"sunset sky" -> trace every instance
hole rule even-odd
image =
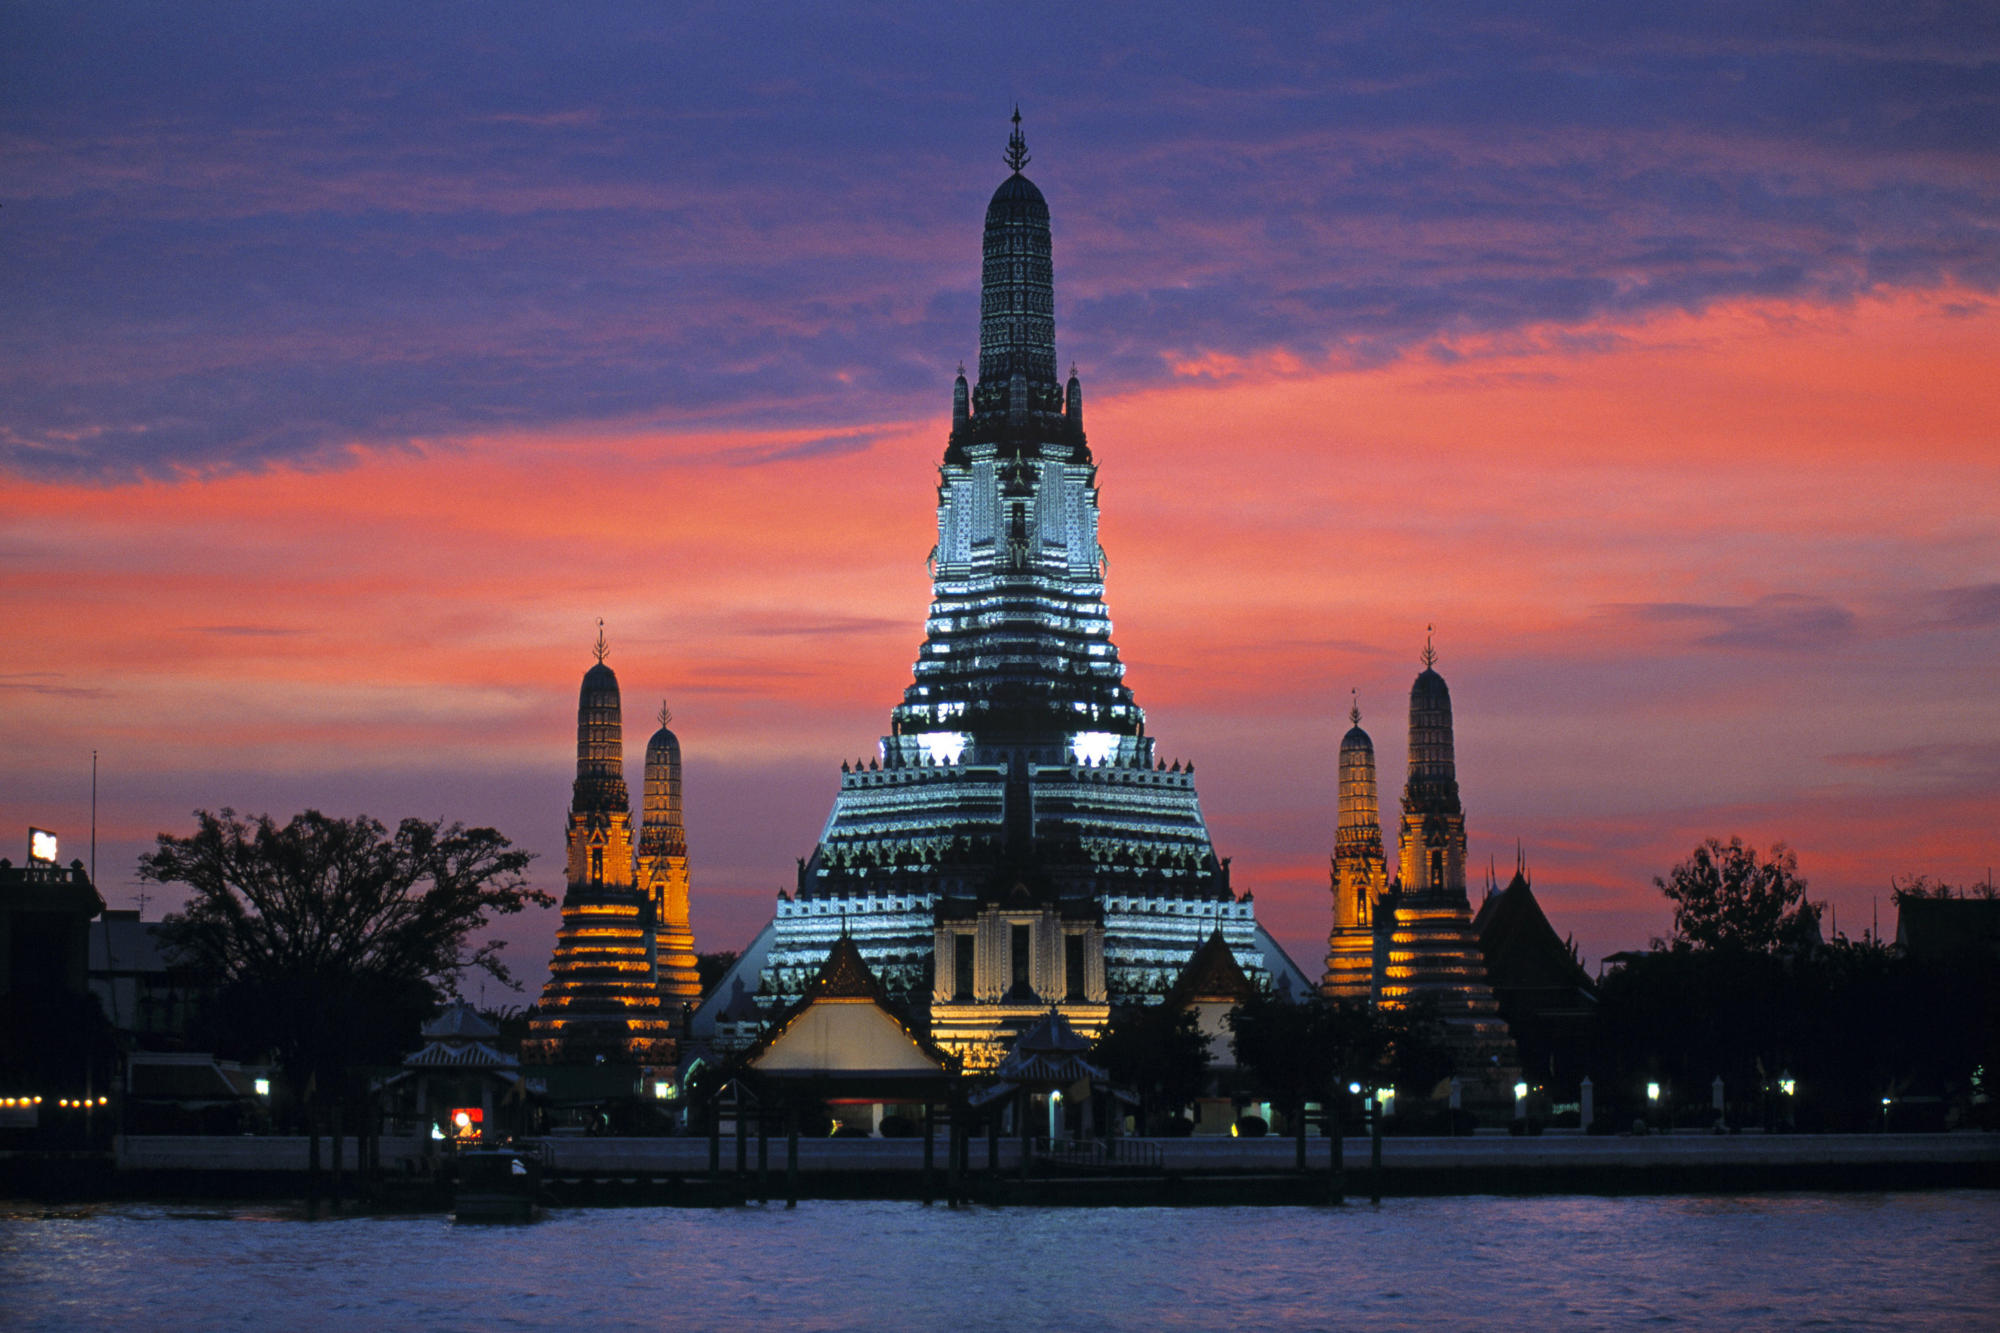
[[[98,880],[112,906],[133,906],[138,853],[200,808],[438,817],[492,825],[538,853],[537,880],[558,894],[578,683],[601,615],[625,695],[630,777],[663,697],[684,745],[697,946],[743,945],[820,831],[844,760],[873,753],[920,642],[953,370],[976,357],[980,225],[1016,102],[1054,225],[1058,356],[1079,366],[1100,480],[1115,639],[1163,756],[1191,761],[1218,850],[1296,960],[1316,976],[1325,950],[1336,748],[1356,689],[1390,804],[1401,783],[1408,690],[1429,623],[1452,695],[1472,861],[1510,873],[1518,841],[1547,912],[1591,962],[1670,930],[1653,879],[1709,834],[1792,844],[1813,896],[1858,936],[1898,875],[1986,879],[2000,836],[2000,13],[1991,4],[1607,5],[1078,6],[110,5],[24,2],[0,9],[0,826],[17,860],[33,823],[87,855],[91,750],[100,753]],[[534,996],[557,925],[553,909],[505,923],[510,955]]]

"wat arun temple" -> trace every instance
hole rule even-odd
[[[1127,683],[1105,601],[1106,554],[1099,541],[1099,467],[1086,435],[1081,380],[1058,377],[1050,210],[1032,180],[1017,111],[1003,179],[985,211],[977,379],[958,374],[938,476],[932,597],[911,679],[872,758],[844,764],[830,814],[773,916],[696,1010],[681,1009],[691,979],[675,741],[671,822],[656,806],[650,747],[646,823],[634,850],[622,776],[613,774],[616,682],[601,658],[584,680],[563,925],[534,1030],[541,1059],[565,1059],[565,1039],[619,1043],[640,1063],[663,1062],[668,1041],[726,1044],[799,1000],[841,940],[851,941],[885,991],[971,1072],[995,1066],[1015,1036],[1054,1009],[1085,1038],[1103,1031],[1113,1007],[1164,999],[1197,954],[1216,937],[1251,986],[1297,997],[1313,991],[1393,1005],[1420,991],[1435,993],[1467,1056],[1504,1040],[1473,935],[1465,885],[1465,836],[1453,766],[1449,698],[1429,651],[1412,695],[1410,780],[1403,804],[1398,873],[1390,877],[1376,820],[1373,751],[1357,724],[1342,747],[1333,926],[1325,975],[1311,979],[1271,938],[1214,846],[1196,793],[1193,764],[1162,754]],[[670,822],[680,860],[646,841],[663,843]]]

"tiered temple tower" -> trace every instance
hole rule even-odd
[[[655,923],[657,984],[670,1017],[678,1019],[682,1007],[700,1000],[700,987],[689,913],[689,879],[687,849],[682,813],[682,771],[679,741],[669,727],[671,712],[663,702],[659,715],[660,726],[646,747],[642,829],[637,858],[637,884],[649,901]]]
[[[1379,813],[1374,749],[1370,736],[1361,728],[1358,699],[1350,709],[1351,728],[1342,740],[1339,753],[1338,823],[1331,877],[1334,908],[1322,993],[1334,999],[1367,1000],[1373,997],[1376,907],[1388,884]]]
[[[796,895],[781,896],[772,926],[745,955],[760,957],[762,1000],[784,1004],[800,994],[845,930],[891,993],[919,1002],[960,987],[932,970],[939,938],[980,938],[985,905],[1034,903],[1043,914],[1032,973],[1037,1005],[1079,994],[1096,1004],[1162,997],[1195,949],[1218,928],[1250,976],[1308,985],[1256,922],[1251,902],[1231,893],[1227,863],[1216,856],[1193,786],[1192,766],[1159,758],[1123,672],[1104,601],[1105,556],[1099,544],[1097,466],[1085,436],[1080,378],[1057,379],[1050,213],[1042,193],[1021,171],[1029,159],[1017,112],[1004,178],[985,211],[977,385],[954,380],[950,434],[939,468],[932,601],[912,679],[872,760],[843,766],[838,794],[817,846],[800,864]],[[1067,977],[1070,958],[1090,959],[1087,924],[1102,929],[1102,959],[1088,977]]]
[[[1487,980],[1485,960],[1474,931],[1465,880],[1466,834],[1455,769],[1452,713],[1448,687],[1435,669],[1436,653],[1428,637],[1422,658],[1424,669],[1413,683],[1410,699],[1408,778],[1401,804],[1398,883],[1379,901],[1376,917],[1377,961],[1374,998],[1382,1007],[1399,1008],[1421,995],[1433,997],[1463,1066],[1484,1071],[1495,1062],[1513,1065],[1512,1045]]]
[[[623,773],[621,705],[617,677],[605,661],[608,650],[600,627],[593,665],[583,677],[578,710],[577,770],[568,820],[566,887],[549,979],[531,1021],[523,1058],[536,1063],[572,1062],[599,1056],[644,1065],[672,1063],[675,1048],[656,982],[653,907],[635,880],[630,801]]]

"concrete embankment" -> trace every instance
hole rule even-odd
[[[1377,1177],[1367,1139],[1347,1138],[1339,1188],[1347,1197],[1473,1194],[1660,1194],[2000,1187],[2000,1135],[1663,1135],[1635,1138],[1568,1136],[1385,1139]],[[1004,1141],[992,1168],[984,1141],[973,1143],[963,1193],[982,1201],[1061,1204],[1265,1204],[1325,1202],[1335,1190],[1329,1141],[1308,1140],[1306,1172],[1298,1172],[1292,1140],[1159,1140],[1159,1171],[1054,1169],[1032,1161],[1024,1178],[1016,1144]],[[566,1202],[649,1202],[658,1192],[706,1180],[707,1144],[700,1140],[584,1140],[552,1143],[552,1176]],[[804,1198],[919,1197],[923,1192],[920,1143],[907,1140],[835,1140],[801,1143],[797,1191]],[[784,1143],[771,1142],[769,1179],[758,1172],[755,1142],[746,1149],[744,1175],[736,1176],[734,1142],[722,1143],[720,1185],[750,1196],[784,1194]],[[944,1151],[940,1141],[933,1188],[942,1198]]]
[[[1347,1138],[1339,1187],[1347,1197],[1471,1194],[1680,1194],[2000,1187],[2000,1134],[1959,1133],[1919,1135],[1664,1135],[1630,1138],[1551,1134],[1542,1137],[1396,1138],[1384,1140],[1378,1175],[1367,1139]],[[1057,1167],[1032,1159],[1024,1175],[1016,1141],[1003,1141],[991,1165],[985,1140],[974,1140],[960,1194],[993,1203],[1104,1205],[1319,1203],[1336,1189],[1328,1140],[1307,1141],[1307,1171],[1297,1171],[1292,1140],[1158,1140],[1156,1169]],[[80,1154],[60,1159],[19,1157],[0,1163],[0,1194],[36,1198],[300,1197],[305,1189],[306,1145],[303,1139],[130,1137],[111,1156]],[[700,1138],[629,1139],[557,1137],[546,1141],[545,1201],[560,1206],[653,1205],[709,1206],[786,1193],[786,1143],[776,1138],[767,1144],[768,1174],[759,1173],[756,1141],[746,1143],[740,1176],[733,1138],[720,1144],[720,1172],[710,1176],[710,1143]],[[799,1143],[796,1193],[805,1198],[939,1198],[947,1195],[946,1144],[940,1137],[927,1184],[919,1140],[810,1140]],[[432,1145],[417,1139],[383,1139],[376,1199],[390,1206],[433,1207],[441,1196]],[[350,1149],[342,1192],[353,1194],[358,1186]],[[330,1167],[330,1145],[323,1144],[322,1168]]]

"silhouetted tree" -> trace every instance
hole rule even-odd
[[[731,950],[696,954],[698,983],[704,997],[711,993],[739,957],[738,951]]]
[[[1804,900],[1806,881],[1798,876],[1796,857],[1782,842],[1773,846],[1769,859],[1763,859],[1737,836],[1726,844],[1715,838],[1704,840],[1687,859],[1653,882],[1674,903],[1675,943],[1695,948],[1731,948],[1768,953],[1784,945],[1808,943],[1816,934],[1819,909]]]
[[[1976,882],[1968,886],[1954,886],[1944,880],[1921,874],[1915,874],[1908,876],[1891,878],[1892,897],[1899,905],[1906,900],[1969,900],[1973,899],[1990,900],[2000,897],[2000,893],[1991,882]]]
[[[1394,1010],[1376,1010],[1373,1039],[1380,1049],[1375,1071],[1384,1076],[1405,1097],[1427,1097],[1454,1072],[1455,1061],[1447,1043],[1436,995],[1419,993]]]
[[[211,1020],[219,1049],[242,1056],[273,1055],[295,1091],[319,1101],[338,1096],[351,1068],[398,1059],[442,993],[455,993],[463,975],[478,970],[513,986],[494,939],[473,945],[468,938],[495,917],[554,902],[548,894],[529,888],[520,875],[531,857],[494,830],[405,819],[392,835],[372,818],[336,819],[308,809],[280,827],[268,815],[245,821],[225,807],[219,814],[199,810],[193,836],[158,835],[157,848],[139,861],[141,879],[188,886],[186,907],[163,918],[159,932],[179,963],[216,988]]]
[[[1093,1053],[1115,1082],[1135,1090],[1141,1100],[1139,1122],[1143,1133],[1150,1129],[1150,1116],[1178,1112],[1203,1093],[1209,1065],[1208,1041],[1194,1012],[1162,1004],[1130,1007],[1120,1011],[1099,1039]]]
[[[1351,1077],[1376,1078],[1390,1049],[1390,1033],[1372,1009],[1363,1002],[1329,1000],[1314,994],[1296,1002],[1268,994],[1262,994],[1233,1009],[1229,1017],[1237,1063],[1273,1102],[1295,1116],[1311,1101],[1330,1102]]]

